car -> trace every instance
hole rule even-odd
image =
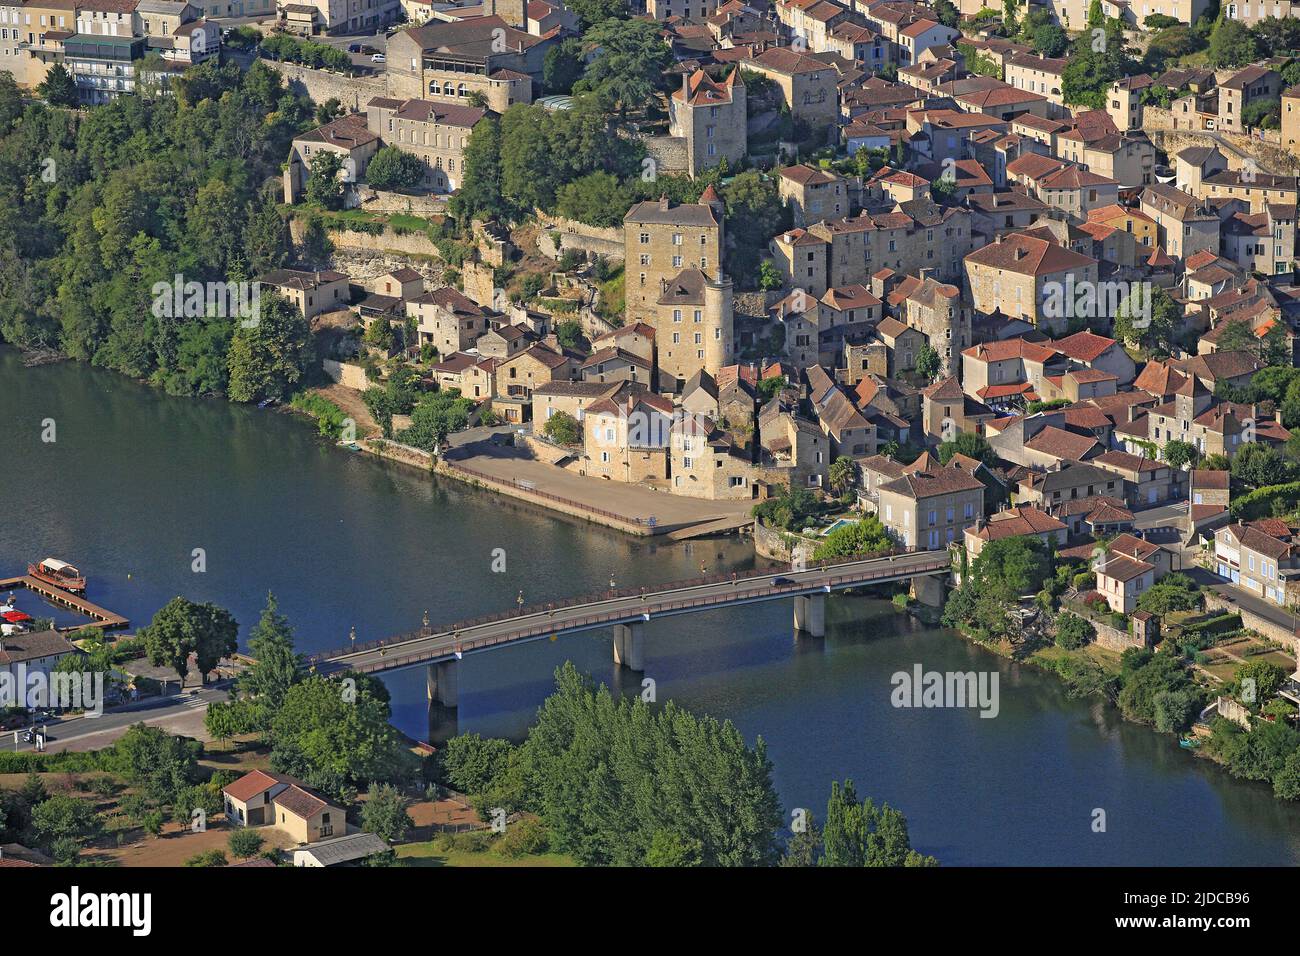
[[[793,579],[783,576],[778,576],[773,579],[772,584],[774,586],[781,586],[792,585],[796,583]]]
[[[368,44],[361,44],[359,52],[363,54],[381,54],[381,51],[375,47]]]
[[[347,52],[351,54],[358,54],[363,53],[363,45],[359,43],[350,43],[347,48]]]
[[[382,63],[386,62],[386,56],[382,53],[376,53],[371,57],[371,61],[375,63]]]

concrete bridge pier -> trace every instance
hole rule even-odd
[[[798,595],[794,599],[794,626],[796,631],[809,634],[814,637],[825,637],[825,594]]]
[[[942,578],[936,575],[914,577],[911,582],[912,597],[920,603],[931,607],[942,608],[944,604],[944,588]]]
[[[615,663],[635,671],[644,671],[644,622],[636,621],[626,624],[615,624],[613,630],[613,655]]]
[[[426,683],[428,699],[431,703],[436,703],[450,709],[455,709],[458,705],[458,663],[455,659],[426,665]]]

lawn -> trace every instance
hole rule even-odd
[[[407,844],[396,847],[396,856],[408,866],[421,867],[570,867],[578,865],[573,859],[565,855],[552,853],[524,856],[512,859],[491,851],[474,852],[456,849],[440,849],[433,841]]]

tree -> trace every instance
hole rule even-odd
[[[847,456],[841,455],[832,462],[829,471],[829,479],[832,488],[842,493],[850,487],[856,479],[857,467],[853,459]]]
[[[938,448],[938,455],[941,464],[946,466],[954,455],[960,454],[988,465],[996,464],[997,457],[992,448],[984,438],[974,433],[964,432],[957,432],[954,438],[942,442]]]
[[[607,20],[626,16],[629,11],[628,0],[572,0],[565,6],[579,17],[582,30],[586,32],[591,27]]]
[[[1259,47],[1256,38],[1247,27],[1238,20],[1224,17],[1217,22],[1211,35],[1207,55],[1210,64],[1216,68],[1233,68],[1243,66],[1256,60],[1259,55]]]
[[[1103,27],[1105,23],[1105,16],[1101,0],[1091,0],[1088,10],[1086,24],[1090,30]]]
[[[418,401],[411,413],[412,425],[398,434],[398,440],[437,455],[451,433],[462,430],[468,426],[469,415],[475,405],[473,401],[460,395],[459,390],[452,388],[428,395]]]
[[[1138,598],[1137,609],[1159,616],[1163,616],[1173,611],[1190,610],[1200,606],[1201,600],[1198,586],[1186,575],[1176,573],[1167,575],[1156,583]]]
[[[367,184],[378,190],[387,190],[410,189],[418,186],[424,181],[426,168],[424,163],[415,155],[392,146],[386,146],[379,149],[371,159],[366,169]]]
[[[651,839],[646,858],[646,865],[650,867],[669,867],[673,868],[696,867],[701,866],[702,844],[698,839],[687,837],[673,830],[662,829],[654,832]]]
[[[466,794],[479,794],[489,789],[495,780],[506,771],[515,748],[509,741],[499,738],[483,738],[476,734],[467,733],[451,738],[435,757],[435,770],[437,777],[456,790]]]
[[[60,840],[68,840],[80,845],[98,833],[101,825],[93,805],[88,801],[63,794],[54,794],[31,809],[31,825],[34,832],[43,845],[50,847]]]
[[[574,92],[591,92],[610,110],[617,110],[621,116],[630,108],[637,108],[650,101],[661,85],[664,71],[672,61],[672,50],[661,40],[658,23],[624,19],[607,19],[592,27],[583,37],[584,44],[598,50],[594,60],[588,64],[582,78],[573,86]]]
[[[569,37],[547,50],[543,62],[543,88],[547,94],[567,94],[571,92],[574,85],[581,77],[585,66],[584,62],[582,41],[575,37]]]
[[[407,832],[414,824],[406,809],[406,802],[400,791],[391,785],[372,783],[367,793],[367,798],[362,808],[362,829],[366,832],[376,834],[389,843],[399,842],[404,839]]]
[[[1052,58],[1061,56],[1068,49],[1069,43],[1069,38],[1062,29],[1054,24],[1045,24],[1036,28],[1033,35],[1032,42],[1034,47],[1042,56]]]
[[[254,320],[239,322],[229,350],[229,397],[235,402],[250,402],[266,399],[285,401],[302,381],[308,363],[311,335],[310,326],[295,305],[276,294],[261,294],[259,313]]]
[[[546,420],[543,426],[543,434],[550,440],[559,444],[575,445],[582,441],[582,430],[578,422],[569,413],[558,411]]]
[[[742,276],[751,281],[758,276],[762,253],[767,247],[767,240],[788,228],[791,213],[781,201],[774,179],[764,177],[756,171],[748,170],[737,175],[720,189],[725,208],[728,237],[728,249],[723,253],[727,263],[726,271],[733,276]]]
[[[1162,450],[1162,457],[1171,467],[1181,469],[1194,463],[1199,454],[1195,446],[1179,440],[1169,440]]]
[[[928,342],[923,342],[917,353],[915,369],[918,375],[927,382],[932,382],[941,369],[941,359],[937,352]]]
[[[329,97],[323,102],[318,104],[315,113],[315,120],[318,125],[324,126],[345,113],[338,97]]]
[[[0,137],[7,136],[22,115],[23,111],[22,93],[17,84],[12,73],[0,72]]]
[[[337,798],[347,799],[352,788],[362,783],[397,780],[407,772],[412,759],[399,734],[389,723],[390,707],[362,682],[353,687],[313,674],[290,688],[271,724],[272,768],[299,777]]]
[[[825,536],[814,552],[815,560],[879,553],[890,550],[892,543],[878,517],[874,515],[869,515],[857,521],[840,527]]]
[[[304,194],[307,201],[330,210],[338,210],[342,205],[344,194],[344,184],[340,176],[343,169],[343,162],[339,154],[328,150],[319,150],[310,160],[308,166],[308,176]]]
[[[1234,694],[1242,701],[1253,706],[1266,703],[1276,695],[1288,676],[1286,671],[1277,665],[1265,660],[1252,660],[1237,667],[1234,676]]]
[[[499,120],[489,115],[475,124],[464,150],[461,185],[449,202],[449,212],[458,222],[467,222],[476,218],[489,220],[507,218],[508,210],[502,195],[500,150],[501,146],[501,133]]]
[[[241,859],[251,858],[259,853],[264,843],[264,838],[253,829],[241,828],[233,831],[228,839],[228,847],[232,855]]]
[[[827,867],[934,866],[938,863],[934,858],[921,856],[912,849],[905,816],[887,804],[883,804],[877,809],[869,798],[859,804],[852,780],[846,780],[843,785],[833,781],[822,836],[824,851],[819,864]]]
[[[817,866],[821,854],[822,840],[821,830],[817,826],[811,813],[806,816],[804,828],[794,834],[788,842],[785,855],[781,859],[780,865],[784,867],[808,867]]]
[[[945,26],[956,29],[960,20],[960,13],[951,0],[937,0],[933,5],[933,12],[938,21]]]
[[[1056,623],[1057,633],[1055,641],[1058,646],[1068,650],[1073,650],[1081,648],[1091,640],[1095,633],[1093,625],[1086,619],[1070,612],[1064,612],[1058,616]]]
[[[551,846],[587,865],[644,865],[650,859],[698,860],[701,866],[750,866],[774,864],[780,855],[776,832],[783,819],[771,778],[771,765],[761,738],[750,748],[734,726],[684,711],[672,702],[653,707],[642,699],[615,698],[605,687],[597,689],[569,663],[556,672],[556,691],[543,704],[519,754],[524,796],[549,829]],[[669,829],[679,840],[657,835]]]
[[[37,93],[52,106],[68,108],[75,108],[79,102],[78,91],[73,77],[62,63],[55,63],[46,75],[45,79],[37,86]]]
[[[155,614],[150,624],[140,630],[139,635],[151,663],[170,666],[179,673],[183,681],[189,670],[189,657],[194,655],[201,682],[221,659],[238,650],[238,624],[229,612],[211,603],[198,604],[177,596]]]
[[[183,865],[187,867],[205,868],[214,867],[224,867],[228,865],[228,859],[224,851],[217,849],[211,849],[196,854],[186,859]]]
[[[197,773],[197,759],[203,748],[200,742],[174,736],[155,726],[135,724],[114,744],[112,758],[113,769],[139,790],[146,799],[155,803],[171,803],[177,795],[194,784]]]
[[[258,622],[249,634],[249,650],[256,661],[240,675],[238,687],[241,693],[257,698],[266,708],[268,719],[277,711],[289,689],[302,678],[303,657],[295,651],[293,630],[286,617],[279,612],[275,596],[268,591],[265,605]]]

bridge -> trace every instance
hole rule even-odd
[[[480,617],[441,628],[423,627],[418,631],[310,656],[306,662],[315,673],[377,673],[425,666],[429,699],[451,709],[457,706],[457,663],[468,655],[602,627],[612,627],[614,662],[635,671],[644,671],[645,651],[644,624],[655,619],[736,605],[793,599],[795,630],[817,637],[825,636],[825,594],[850,588],[909,580],[917,600],[936,607],[943,601],[942,576],[951,570],[948,551],[909,551],[814,563],[800,570],[754,571],[716,575],[650,587],[624,588]]]

